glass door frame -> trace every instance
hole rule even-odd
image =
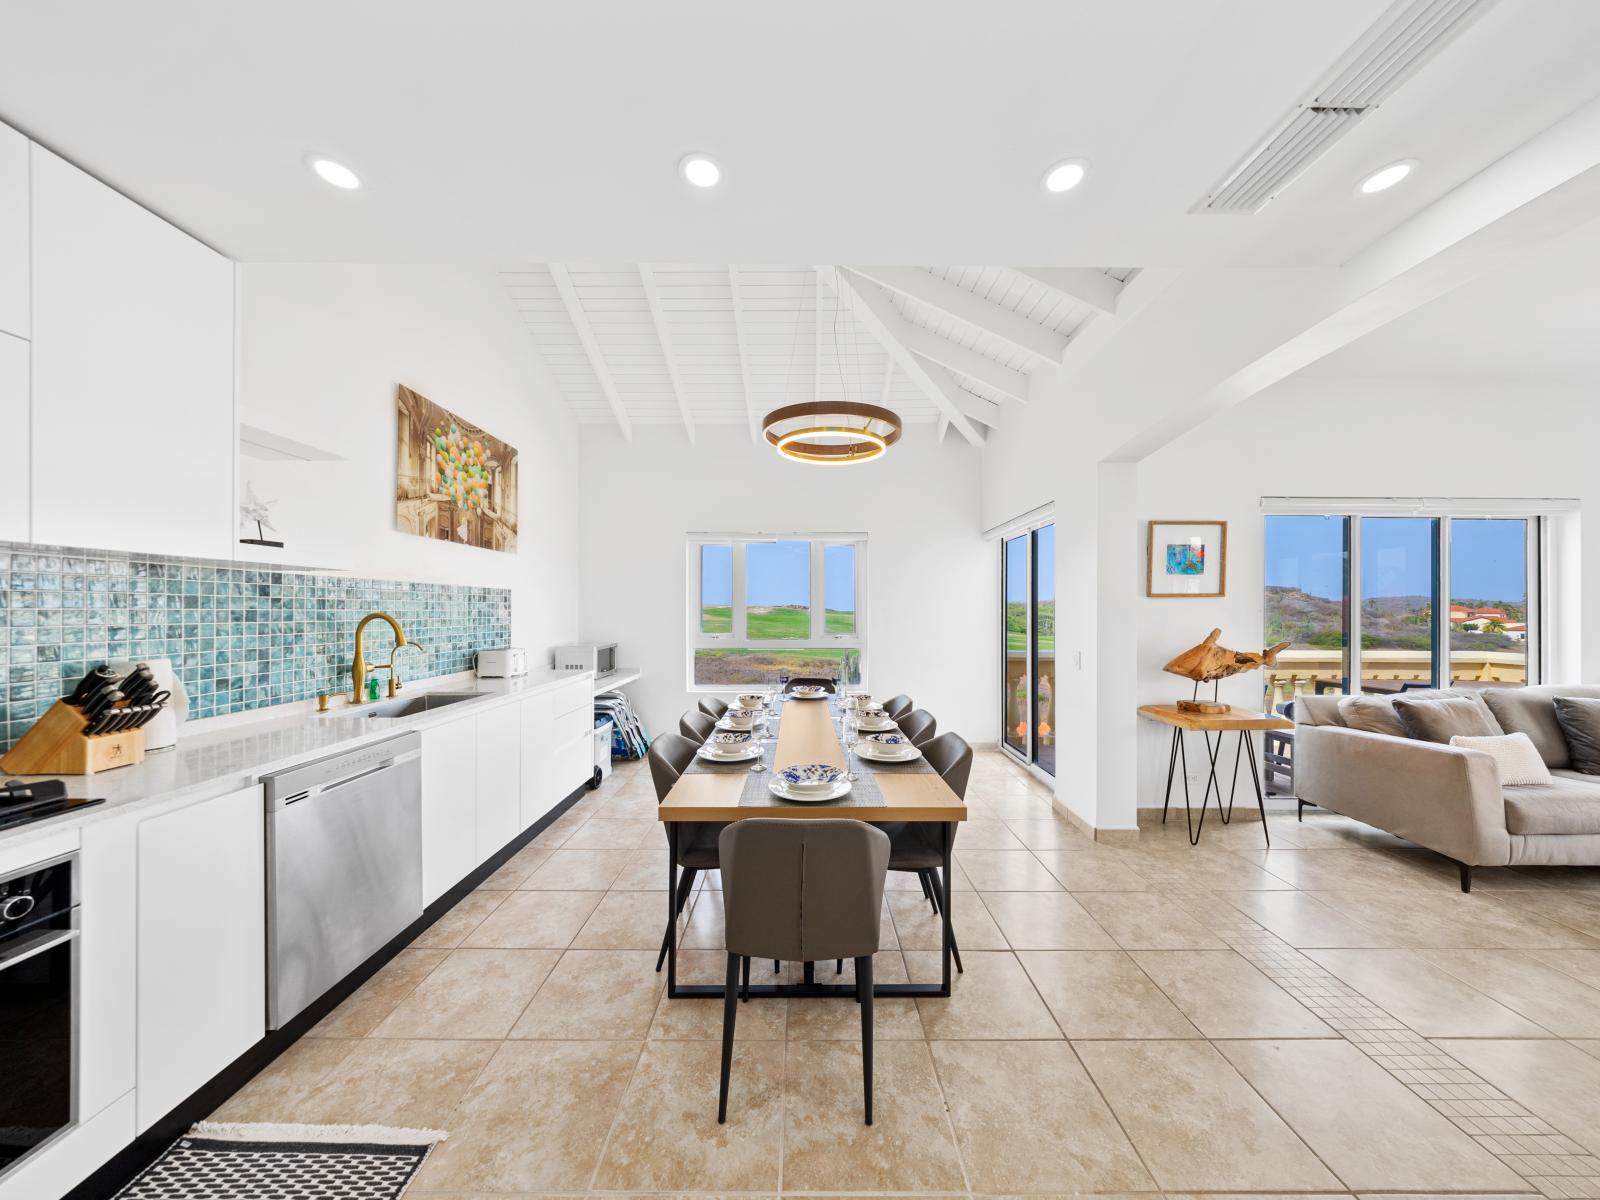
[[[1054,786],[1056,776],[1038,764],[1038,687],[1037,584],[1038,530],[1056,524],[1054,513],[1011,527],[999,536],[998,573],[1000,609],[1000,681],[1001,733],[999,744],[1003,752],[1042,781]],[[1009,735],[1010,701],[1008,604],[1008,544],[1020,538],[1025,540],[1022,552],[1025,568],[1023,584],[1024,630],[1024,648],[1026,691],[1024,710],[1026,717],[1022,748],[1013,745]]]

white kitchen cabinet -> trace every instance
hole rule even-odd
[[[6,468],[0,471],[0,541],[29,541],[30,465],[27,449],[29,442],[29,343],[18,337],[0,332],[0,430],[5,441],[11,448]]]
[[[32,541],[217,558],[230,557],[235,538],[234,274],[232,262],[36,144],[31,147]]]
[[[23,135],[0,124],[0,331],[22,338],[29,337],[29,142]]]
[[[519,822],[522,829],[530,827],[548,811],[547,760],[553,748],[548,698],[536,694],[520,705],[521,740],[520,805]]]
[[[469,873],[481,861],[477,854],[477,720],[467,717],[422,730],[422,822],[423,902],[428,905]]]
[[[482,862],[512,839],[523,827],[519,822],[521,803],[521,709],[526,705],[510,704],[485,713],[477,718],[476,791],[476,862]]]
[[[265,1031],[265,905],[264,820],[261,788],[256,786],[149,818],[138,827],[137,989],[136,1088],[138,1130],[143,1131],[260,1039]]]
[[[138,858],[138,821],[132,816],[90,823],[83,828],[80,852],[80,1033],[77,1058],[79,1120],[86,1120],[135,1087]]]

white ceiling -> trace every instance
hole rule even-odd
[[[247,5],[201,0],[90,0],[68,4],[9,4],[0,9],[0,116],[241,260],[545,262],[1215,264],[1335,264],[1590,97],[1600,84],[1600,5],[1591,0],[1503,0],[1257,217],[1195,216],[1188,211],[1385,8],[1387,0],[991,0],[983,4],[834,0],[787,4],[724,0],[534,4],[393,0],[380,6],[299,0]],[[1425,163],[1413,182],[1379,197],[1355,198],[1352,185],[1377,165],[1411,155]],[[673,168],[690,149],[715,154],[727,181],[714,194],[691,194]],[[1048,164],[1073,155],[1089,161],[1087,182],[1066,197],[1046,197],[1036,184]],[[311,150],[345,161],[365,180],[360,192],[335,193],[302,167]]]

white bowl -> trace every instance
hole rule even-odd
[[[827,764],[795,764],[777,771],[775,778],[790,790],[798,794],[819,793],[831,790],[845,775],[844,769]]]

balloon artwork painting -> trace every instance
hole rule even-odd
[[[399,387],[397,403],[398,433],[396,528],[422,537],[514,553],[518,519],[518,455],[514,448],[474,424],[407,387]]]

